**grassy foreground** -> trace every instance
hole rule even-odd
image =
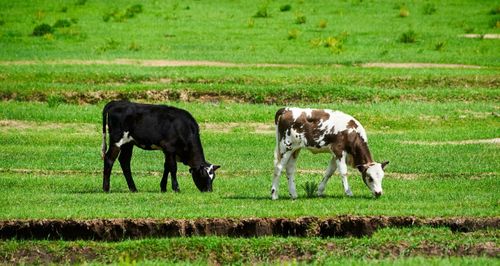
[[[324,265],[369,264],[384,265],[420,265],[424,264],[441,265],[494,265],[498,263],[496,243],[498,244],[498,231],[480,231],[472,233],[452,233],[446,229],[423,228],[413,229],[382,229],[370,238],[349,239],[333,238],[328,239],[314,238],[279,238],[275,237],[253,238],[203,237],[162,239],[130,240],[118,242],[74,241],[8,241],[0,242],[0,259],[16,263],[79,263],[91,261],[98,264],[108,263],[152,265],[168,263],[219,264],[237,263],[254,264],[270,264],[287,262],[293,264],[302,262]],[[480,256],[475,258],[467,256]]]

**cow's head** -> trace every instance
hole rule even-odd
[[[192,175],[194,183],[201,192],[211,192],[212,190],[212,184],[215,178],[215,171],[221,166],[217,165],[215,165],[208,163],[204,163],[206,164],[202,164],[199,168],[191,168],[190,171]]]
[[[382,163],[373,163],[361,165],[356,166],[362,174],[363,181],[372,192],[375,197],[379,197],[383,194],[382,186],[382,182],[384,175],[384,170],[385,166],[390,162],[386,161]]]

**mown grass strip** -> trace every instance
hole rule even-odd
[[[409,70],[405,72],[373,70],[367,71],[355,69],[342,70],[323,68],[285,69],[267,71],[259,69],[240,70],[227,72],[216,69],[184,68],[158,71],[133,68],[81,68],[70,66],[66,68],[47,69],[43,68],[13,68],[5,67],[0,82],[0,98],[4,100],[41,101],[52,104],[69,103],[76,104],[89,103],[93,104],[114,99],[123,98],[150,101],[189,101],[267,103],[284,104],[295,103],[366,102],[370,103],[384,101],[443,101],[447,100],[476,101],[491,101],[498,98],[499,79],[496,70],[474,71],[465,71],[461,70],[447,71]]]
[[[282,178],[280,186],[280,200],[271,202],[270,193],[272,169],[260,173],[246,172],[233,174],[229,172],[221,173],[214,182],[214,193],[200,193],[194,185],[186,169],[180,169],[179,182],[181,193],[172,193],[169,186],[167,193],[160,193],[159,185],[161,176],[158,172],[135,173],[135,180],[139,193],[130,193],[118,165],[111,179],[111,194],[102,193],[102,177],[99,169],[94,173],[55,172],[48,174],[33,172],[1,172],[0,185],[10,189],[3,192],[0,200],[10,203],[0,206],[0,219],[25,219],[68,218],[83,219],[106,218],[196,218],[209,217],[213,218],[230,217],[290,217],[311,216],[326,217],[345,214],[438,217],[468,216],[473,217],[492,217],[499,216],[498,207],[499,196],[490,188],[499,186],[497,174],[484,175],[479,178],[470,178],[474,175],[440,175],[411,179],[394,179],[388,176],[384,181],[384,195],[379,199],[374,199],[359,176],[353,174],[349,181],[355,197],[345,197],[339,177],[333,177],[327,188],[325,198],[307,198],[305,192],[299,189],[299,199],[293,202],[288,195],[286,178]],[[298,173],[296,180],[298,189],[305,181],[321,179],[321,174]],[[162,164],[161,160],[156,162],[159,170]]]

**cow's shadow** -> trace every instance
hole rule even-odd
[[[329,195],[309,197],[300,194],[296,200],[320,200],[335,199],[339,200],[348,199],[362,199],[366,200],[375,199],[373,196],[365,195],[355,195],[351,196],[339,195]],[[259,195],[255,196],[247,195],[234,195],[232,196],[226,196],[222,197],[223,199],[236,200],[271,200],[271,196],[263,196]],[[278,200],[293,200],[287,195],[283,195],[278,198]]]
[[[232,196],[223,196],[222,199],[235,200],[269,200],[272,198],[269,196],[259,196],[241,195],[234,195]]]
[[[116,190],[111,189],[109,192],[105,192],[101,189],[85,189],[81,188],[83,189],[75,189],[64,192],[64,193],[77,194],[83,194],[81,195],[88,194],[125,194],[150,193],[163,194],[160,190],[160,189],[155,190],[151,189],[143,189],[139,190],[136,192],[132,192],[127,189],[114,189]],[[165,192],[166,193],[173,193],[175,192],[169,191]]]

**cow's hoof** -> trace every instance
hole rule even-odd
[[[347,196],[352,197],[353,195],[354,194],[350,191],[352,190],[347,190],[345,193]]]
[[[161,189],[161,193],[166,193],[166,189]]]
[[[180,189],[174,189],[173,191],[176,193],[180,193],[181,192]]]

